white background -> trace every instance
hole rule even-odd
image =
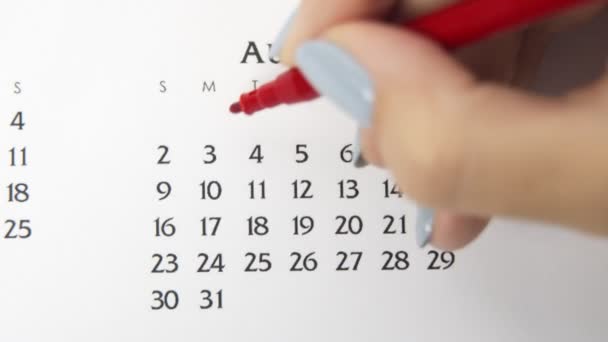
[[[340,148],[352,142],[355,126],[325,101],[265,113],[252,118],[228,116],[226,106],[254,79],[266,80],[281,70],[278,66],[238,64],[248,41],[270,43],[296,2],[292,1],[177,1],[73,0],[53,1],[19,0],[0,3],[0,224],[11,218],[31,218],[34,233],[30,241],[0,241],[0,341],[488,341],[606,341],[607,333],[608,242],[545,226],[498,220],[473,246],[457,254],[456,266],[445,272],[427,272],[428,255],[415,247],[412,225],[414,213],[412,204],[383,199],[381,183],[387,176],[374,168],[358,171],[338,160]],[[606,59],[606,17],[575,35],[563,37],[551,48],[557,58],[547,61],[539,88],[553,93],[598,73]],[[336,215],[359,213],[367,224],[362,236],[340,237],[334,235]],[[408,250],[412,267],[404,272],[380,272],[383,250]],[[382,215],[408,213],[408,234],[405,238],[381,236]],[[288,273],[292,251],[316,252],[320,267],[311,274]],[[224,253],[227,266],[224,274],[197,274],[197,253]],[[244,274],[245,252],[271,252],[273,268],[268,274]],[[153,253],[177,253],[181,271],[171,275],[150,275]],[[362,250],[365,255],[358,273],[335,272],[337,250]],[[152,290],[176,289],[181,302],[175,311],[152,312]],[[246,217],[265,214],[271,220],[271,234],[261,239],[246,236]],[[31,201],[22,205],[7,204],[6,184],[24,181],[31,185]],[[224,289],[224,310],[204,311],[199,309],[201,289]],[[206,215],[224,216],[221,235],[212,240],[199,237],[199,220]],[[220,180],[225,190],[220,202],[200,201],[198,184],[205,180]],[[174,216],[179,232],[173,239],[153,238],[154,218]],[[292,237],[291,217],[307,214],[316,218],[315,233],[305,237]],[[337,181],[350,178],[358,179],[363,196],[352,201],[338,200]],[[291,200],[291,181],[310,178],[316,198],[311,202]],[[8,168],[8,149],[27,145],[29,167]],[[249,201],[247,182],[265,179],[269,198],[265,201]],[[170,199],[159,204],[154,186],[163,179],[171,182],[175,191]],[[306,166],[294,163],[295,144],[308,143],[311,160]],[[213,143],[218,150],[218,164],[202,165],[202,146]],[[172,165],[157,166],[159,144],[170,145]],[[266,158],[261,166],[246,159],[255,144],[262,144]],[[23,110],[27,126],[23,132],[8,127],[13,114]],[[200,92],[204,81],[215,80],[218,91],[212,95]],[[169,92],[160,95],[158,81],[166,80]],[[13,82],[22,83],[23,94],[13,95]],[[592,55],[590,48],[603,50]]]

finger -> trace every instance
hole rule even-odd
[[[304,0],[290,18],[273,44],[272,54],[278,55],[283,63],[290,65],[293,64],[295,48],[305,41],[317,36],[331,26],[356,19],[367,18],[379,18],[386,15],[391,11],[397,2],[396,0],[334,0],[330,1],[318,0]]]
[[[433,219],[432,234],[430,240],[431,244],[440,249],[453,251],[461,248],[474,241],[481,232],[485,229],[491,218],[459,214],[444,210],[436,212]],[[373,129],[361,129],[362,152],[368,162],[379,167],[383,167],[383,162],[374,142]]]
[[[528,89],[532,86],[543,59],[545,51],[551,39],[555,36],[557,32],[574,28],[580,24],[590,20],[599,14],[606,8],[606,4],[601,2],[596,2],[582,7],[578,8],[557,16],[549,20],[533,25],[523,31],[519,48],[517,50],[517,58],[514,64],[514,75],[510,83],[522,89]]]
[[[294,57],[295,49],[303,42],[314,38],[332,26],[345,23],[354,20],[362,19],[405,20],[425,14],[459,0],[334,0],[330,1],[318,0],[303,0],[298,8],[289,19],[273,44],[272,55],[279,57],[283,63],[290,65],[294,64]]]
[[[542,58],[542,52],[545,47],[538,34],[529,34],[525,32],[515,32],[494,37],[457,51],[454,56],[461,62],[479,79],[523,86],[525,82],[531,79],[536,67]],[[374,145],[369,143],[374,140],[372,129],[362,129],[361,140],[360,144],[364,159],[377,166],[383,167],[381,157]],[[424,8],[421,3],[418,8]]]
[[[561,14],[555,17],[540,23],[537,26],[545,30],[554,32],[568,29],[585,22],[591,19],[595,16],[608,9],[608,4],[604,1],[596,1],[589,4],[574,9]]]
[[[581,92],[587,98],[586,102],[565,99],[555,100],[531,95],[475,80],[467,70],[434,44],[416,35],[374,23],[353,23],[333,28],[324,36],[326,40],[304,44],[297,52],[297,64],[314,86],[341,107],[363,126],[371,127],[380,159],[393,173],[404,191],[425,206],[484,216],[501,215],[538,219],[605,231],[608,217],[605,205],[608,201],[608,158],[603,158],[600,152],[608,149],[606,130],[608,109],[606,102],[607,81]]]
[[[444,210],[436,212],[433,221],[432,234],[430,240],[431,244],[440,249],[453,251],[464,247],[476,239],[479,234],[485,229],[491,218],[459,214]],[[376,148],[372,134],[373,130],[364,128],[361,132],[363,154],[368,162],[379,167],[383,167],[383,163],[380,156],[380,152]]]
[[[514,77],[518,55],[524,36],[524,32],[505,33],[463,48],[455,52],[454,56],[480,80],[487,81],[493,81],[503,83],[511,83]]]
[[[430,243],[437,248],[444,250],[453,251],[462,248],[476,239],[489,223],[489,218],[457,214],[449,211],[441,211],[435,214],[433,229]]]
[[[360,136],[361,140],[360,143],[361,149],[361,153],[365,161],[369,163],[378,167],[385,167],[381,157],[380,153],[377,148],[377,145],[373,143],[375,139],[373,135],[374,133],[372,129],[366,128],[361,128],[360,131]]]
[[[461,62],[480,80],[494,81],[525,88],[531,85],[537,70],[542,60],[546,46],[552,34],[542,29],[529,29],[522,32],[512,33],[492,38],[458,51],[454,56]],[[377,166],[383,167],[381,157],[374,145],[370,143],[375,140],[372,129],[362,129],[360,146],[364,159]]]
[[[334,25],[345,23],[352,20],[367,18],[405,20],[426,14],[457,1],[458,0],[335,0],[331,1],[315,0],[303,0],[298,8],[287,21],[273,44],[272,57],[280,57],[285,64],[293,65],[295,48],[305,41],[316,37],[330,27]],[[605,8],[605,4],[598,3],[580,8],[565,14],[556,19],[541,24],[546,28],[552,30],[560,30],[571,25],[588,19]]]
[[[523,89],[529,89],[533,84],[536,78],[537,72],[542,63],[545,51],[551,39],[556,34],[545,29],[539,28],[532,28],[525,30],[522,34],[522,38],[515,63],[514,74],[510,83]]]

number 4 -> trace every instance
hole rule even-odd
[[[20,110],[20,112],[17,112],[12,121],[10,125],[12,127],[17,127],[19,131],[20,130],[23,130],[23,128],[25,125],[25,123],[23,118],[23,114]]]
[[[261,145],[256,145],[250,155],[249,159],[251,160],[255,160],[257,162],[255,163],[261,164],[264,158],[263,154],[262,156]]]

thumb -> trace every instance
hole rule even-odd
[[[465,85],[472,82],[472,77],[466,70],[462,69],[431,42],[393,27],[369,22],[336,26],[327,32],[324,40],[313,41],[302,44],[296,51],[296,64],[311,83],[318,91],[327,96],[344,109],[365,127],[370,126],[373,111],[382,112],[380,107],[389,102],[389,98],[408,96],[417,87],[416,93],[421,93],[419,87],[461,89]],[[407,108],[399,108],[400,112]]]
[[[336,27],[325,33],[324,40],[305,43],[296,51],[296,63],[314,87],[341,107],[363,126],[371,129],[371,146],[364,146],[364,151],[375,151],[383,164],[393,172],[403,191],[426,206],[478,215],[502,215],[536,219],[580,226],[594,230],[605,230],[608,222],[608,212],[602,206],[608,202],[608,159],[600,156],[608,147],[606,136],[608,106],[606,99],[608,82],[604,81],[579,92],[571,98],[551,99],[527,94],[493,84],[478,82],[468,71],[432,42],[414,34],[380,24],[357,22]]]

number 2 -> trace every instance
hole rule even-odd
[[[157,148],[160,152],[161,150],[161,155],[157,163],[159,165],[167,165],[171,163],[171,161],[167,159],[169,151],[169,147],[168,147],[164,145],[161,145]]]

